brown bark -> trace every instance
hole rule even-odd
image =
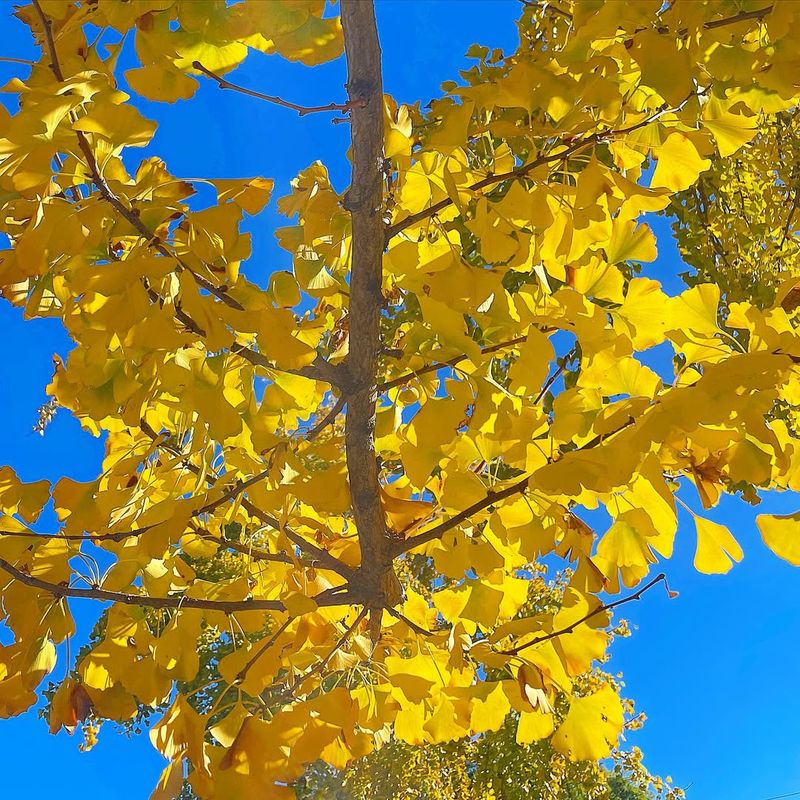
[[[377,604],[381,595],[381,578],[391,562],[386,545],[387,533],[380,497],[379,473],[374,444],[380,330],[382,262],[384,235],[382,212],[383,186],[383,96],[380,48],[372,0],[342,0],[341,11],[348,70],[347,87],[351,112],[351,144],[352,180],[343,202],[352,219],[352,259],[349,314],[350,346],[347,364],[347,408],[345,429],[346,453],[353,513],[361,551],[360,586],[369,605]]]

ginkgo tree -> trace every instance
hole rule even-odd
[[[16,113],[0,112],[0,226],[9,243],[0,259],[2,295],[30,317],[58,317],[75,345],[56,365],[48,395],[93,434],[105,436],[105,457],[97,480],[23,483],[7,466],[0,474],[0,566],[3,621],[13,640],[0,648],[0,714],[24,713],[59,655],[68,661],[50,701],[50,730],[73,730],[83,721],[133,719],[145,709],[165,709],[149,735],[168,762],[153,798],[175,798],[185,781],[203,799],[285,797],[306,765],[320,759],[339,768],[389,741],[436,744],[498,730],[512,711],[518,744],[545,740],[569,761],[599,760],[611,753],[627,721],[618,687],[593,669],[607,654],[611,611],[665,581],[658,559],[670,557],[676,535],[697,537],[695,565],[701,572],[726,572],[743,553],[732,533],[706,515],[724,493],[750,498],[761,489],[797,489],[800,443],[779,408],[796,405],[800,381],[794,277],[790,270],[770,302],[726,302],[713,278],[672,297],[635,267],[657,258],[654,236],[643,218],[701,184],[714,159],[750,151],[758,132],[791,117],[797,102],[800,5],[784,0],[586,0],[520,3],[519,48],[512,54],[475,48],[476,64],[426,107],[401,105],[383,92],[381,54],[372,0],[247,0],[34,0],[15,11],[41,48],[41,58],[4,88],[20,101]],[[240,225],[270,200],[270,177],[210,179],[217,201],[205,209],[192,200],[197,180],[183,180],[156,157],[133,164],[130,149],[148,144],[157,126],[137,111],[137,97],[166,102],[190,98],[202,80],[299,114],[336,114],[350,125],[351,186],[340,195],[319,162],[300,173],[277,206],[288,222],[275,233],[293,261],[263,288],[245,277],[251,241]],[[313,108],[239,84],[230,73],[254,50],[313,65],[345,54],[347,96]],[[800,563],[800,517],[759,517],[766,544],[791,563]],[[531,601],[542,562],[572,570],[560,603],[540,606]],[[83,649],[61,646],[77,635],[71,600],[95,600],[102,625]],[[117,64],[124,39],[132,40],[139,65],[122,73]],[[61,524],[44,531],[35,521],[50,502]],[[694,531],[678,530],[677,503],[694,517]],[[590,528],[595,508],[612,518],[605,531]],[[202,665],[215,673],[193,689]]]
[[[712,158],[711,167],[689,188],[673,197],[666,210],[673,216],[676,239],[684,259],[695,271],[685,276],[693,283],[716,283],[720,285],[724,302],[747,301],[757,306],[770,307],[778,294],[782,306],[791,310],[800,295],[791,279],[798,276],[798,233],[800,229],[800,158],[797,114],[779,112],[761,117],[757,135],[746,148]]]

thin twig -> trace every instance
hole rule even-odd
[[[744,11],[720,20],[714,20],[704,23],[703,27],[710,30],[744,21],[756,19],[760,20],[771,12],[773,8],[773,3],[763,8],[750,11]]]
[[[248,661],[237,675],[234,681],[234,685],[243,683],[249,671],[254,665],[274,644],[277,640],[286,630],[295,618],[289,616],[276,630]]]
[[[354,570],[343,563],[322,548],[316,546],[269,514],[260,509],[245,497],[241,502],[243,507],[249,514],[275,530],[283,532],[289,540],[321,567],[332,570],[348,580],[352,578]],[[185,467],[198,476],[200,472],[198,467],[190,462],[187,457],[180,449],[165,442],[160,442],[160,446],[182,459]],[[151,428],[143,419],[140,423],[140,429],[152,440],[158,442],[162,437]],[[221,476],[207,474],[206,481],[212,486]],[[226,546],[230,546],[234,543],[225,542]]]
[[[798,208],[798,202],[800,202],[800,188],[795,189],[791,206],[783,229],[782,236],[778,250],[779,254],[781,252],[788,238],[794,216]]]
[[[71,196],[73,202],[79,202],[82,198],[76,186],[70,186],[66,188],[66,192]],[[59,173],[63,173],[64,163],[59,154],[55,152],[54,157]]]
[[[303,562],[300,559],[294,558],[284,552],[272,553],[251,545],[223,538],[222,539],[211,534],[199,530],[195,532],[203,538],[208,540],[224,548],[237,552],[250,558],[255,561],[262,561],[289,564],[297,564],[299,560],[303,566],[313,566],[313,563]]]
[[[346,630],[334,646],[326,656],[293,681],[285,690],[287,694],[292,695],[307,680],[315,674],[322,672],[333,657],[346,643],[365,617],[368,612],[368,608],[364,607],[359,613],[354,621]]]
[[[205,67],[201,62],[196,60],[192,63],[192,67],[217,82],[220,89],[227,89],[295,111],[302,117],[309,114],[324,112],[337,112],[346,113],[353,107],[350,102],[342,103],[331,103],[319,106],[304,106],[283,99],[279,97],[252,90],[232,82],[220,75]]]
[[[5,63],[10,63],[23,65],[31,67],[35,66],[35,62],[28,60],[14,57],[0,56],[0,62]]]
[[[50,539],[57,538],[69,541],[86,541],[94,543],[108,541],[117,542],[142,535],[164,523],[157,523],[126,531],[95,534],[37,533],[29,531],[18,532],[4,529],[0,529],[0,536],[34,539]],[[220,506],[233,499],[253,485],[267,477],[270,471],[265,470],[243,481],[237,482],[233,487],[218,498],[192,511],[191,519],[213,511]],[[293,563],[288,556],[279,557],[262,551],[256,551],[258,558]],[[236,549],[235,543],[225,541],[213,536],[209,535],[204,537],[212,540],[221,545]],[[213,479],[212,485],[217,481]]]
[[[237,481],[233,487],[215,500],[210,502],[193,512],[192,516],[199,516],[199,515],[212,512],[229,501],[235,498],[254,485],[262,481],[268,477],[272,471],[269,467],[260,472],[243,481]]]
[[[666,583],[666,577],[664,573],[660,573],[651,581],[631,595],[599,606],[595,609],[569,625],[563,628],[535,638],[529,642],[504,650],[494,651],[501,655],[516,655],[523,650],[541,643],[572,632],[580,625],[597,615],[615,608],[629,602],[639,600],[647,591],[660,582]]]
[[[397,377],[379,384],[377,388],[379,392],[384,392],[415,379],[422,375],[437,371],[443,368],[452,367],[469,358],[465,353],[444,362],[433,362],[417,369],[404,373]],[[528,336],[520,336],[509,340],[481,348],[481,355],[487,355],[503,349],[515,346],[525,341]]]
[[[431,637],[435,635],[435,633],[415,623],[409,619],[403,614],[395,608],[391,607],[384,608],[385,611],[405,624],[416,633],[427,637]]]
[[[704,29],[710,30],[754,19],[760,20],[772,11],[773,3],[763,8],[749,11],[738,12],[734,15],[718,20],[712,20],[701,25]],[[552,12],[568,20],[573,20],[572,14],[559,8],[550,2],[537,2],[537,0],[520,0],[524,5],[530,7]],[[670,29],[666,26],[658,26],[655,30],[659,33],[668,33]],[[677,35],[684,35],[688,34],[688,28],[678,30]],[[633,32],[638,33],[648,29],[640,27]]]
[[[568,355],[564,357],[558,367],[548,378],[542,386],[539,392],[533,400],[533,404],[536,405],[539,403],[568,365],[577,355],[576,351],[573,349]]]
[[[323,418],[308,431],[305,438],[310,441],[315,440],[326,427],[334,423],[336,419],[346,404],[346,397],[342,394],[336,401],[334,405]]]

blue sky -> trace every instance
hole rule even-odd
[[[671,586],[681,594],[671,601],[658,589],[623,610],[636,629],[633,637],[616,642],[610,670],[623,672],[628,693],[649,716],[645,728],[628,739],[642,748],[649,768],[688,788],[689,800],[762,800],[800,791],[800,748],[796,730],[800,698],[795,688],[800,656],[800,617],[796,614],[800,571],[772,556],[763,545],[754,524],[755,513],[797,511],[798,498],[786,494],[769,497],[757,510],[738,502],[724,502],[713,518],[728,525],[745,547],[745,559],[726,576],[702,576],[693,570],[694,534],[690,520],[682,517],[674,559],[666,565]],[[276,195],[286,194],[291,176],[318,158],[326,163],[339,190],[347,186],[347,126],[332,124],[326,114],[300,119],[288,111],[218,89],[207,81],[193,100],[172,106],[141,102],[142,111],[160,123],[152,146],[131,154],[136,158],[157,153],[179,177],[240,177],[258,175],[276,178]],[[61,411],[43,438],[31,431],[51,373],[53,352],[65,355],[70,345],[56,322],[40,320],[23,323],[20,313],[0,300],[0,407],[4,428],[0,443],[0,464],[11,464],[24,479],[93,478],[102,454],[101,443],[80,431],[78,424]],[[402,103],[435,97],[441,80],[456,78],[467,48],[474,42],[511,51],[516,45],[517,0],[378,0],[379,25],[385,61],[385,87]],[[79,739],[48,735],[45,724],[33,715],[0,723],[0,751],[4,756],[3,795],[44,798],[88,792],[105,800],[136,800],[147,798],[164,763],[143,735],[129,741],[109,724],[101,733],[100,744],[88,755],[78,752]],[[255,54],[234,77],[243,84],[305,104],[343,100],[345,73],[342,60],[312,69]],[[249,272],[261,281],[271,270],[289,267],[288,255],[276,247],[271,232],[279,222],[272,203],[266,212],[248,223],[256,247]],[[659,242],[659,258],[645,273],[664,281],[670,292],[680,289],[675,275],[683,269],[665,220],[653,221]],[[0,3],[0,56],[36,57],[26,29],[10,16],[11,2]],[[26,73],[23,67],[0,63],[0,81]]]

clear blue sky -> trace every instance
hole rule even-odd
[[[726,576],[701,576],[692,569],[694,534],[690,521],[682,519],[674,560],[666,564],[671,586],[681,594],[672,601],[656,590],[624,613],[638,627],[633,637],[616,643],[610,670],[624,672],[627,691],[648,715],[647,726],[628,741],[643,748],[649,768],[687,787],[689,800],[761,800],[800,790],[800,746],[795,722],[800,718],[800,701],[796,686],[800,658],[799,571],[771,556],[761,543],[753,521],[756,513],[796,511],[799,498],[787,494],[770,498],[758,510],[736,503],[724,503],[714,518],[729,525],[745,547],[745,560]],[[193,100],[172,106],[141,103],[142,111],[160,123],[152,145],[132,157],[158,154],[178,177],[238,177],[258,175],[276,178],[276,195],[286,194],[291,176],[318,158],[326,163],[338,188],[347,184],[347,128],[322,115],[299,119],[289,112],[214,88],[208,81]],[[69,343],[55,322],[23,322],[19,313],[0,300],[0,407],[3,423],[0,464],[11,464],[26,480],[96,477],[102,443],[81,432],[77,424],[61,411],[43,438],[30,432],[50,376],[52,353],[67,354]],[[33,715],[0,723],[3,797],[53,798],[88,793],[106,800],[140,800],[147,798],[164,763],[143,735],[130,741],[105,725],[99,745],[89,754],[78,753],[79,739],[48,734],[44,723]],[[516,45],[517,0],[379,0],[379,24],[385,58],[385,88],[403,103],[435,97],[440,81],[453,78],[466,63],[463,54],[474,41],[510,52]],[[235,76],[241,83],[306,104],[325,103],[343,98],[344,66],[342,60],[312,70],[255,54]],[[273,205],[252,223],[255,249],[249,273],[263,279],[272,269],[289,267],[288,256],[276,247],[271,233],[278,221]],[[660,259],[645,272],[664,281],[671,292],[680,290],[676,274],[683,269],[663,220],[655,220]],[[35,57],[26,29],[10,16],[11,2],[0,3],[0,56]],[[0,63],[0,82],[24,73],[24,68]]]

